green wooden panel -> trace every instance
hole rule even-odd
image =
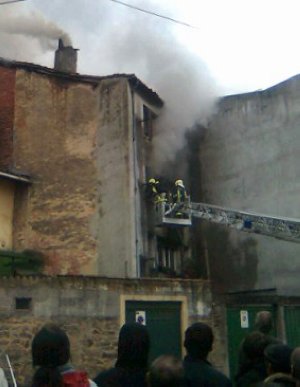
[[[227,307],[227,326],[228,348],[229,366],[231,379],[233,380],[237,372],[238,360],[239,348],[242,341],[246,335],[250,332],[254,330],[255,317],[258,311],[267,310],[273,313],[274,319],[274,328],[275,326],[275,315],[272,306],[254,306],[253,305],[249,306]],[[242,328],[241,323],[241,318],[240,311],[248,311],[249,328]],[[271,333],[275,335],[275,327],[273,332]]]
[[[291,346],[293,347],[300,346],[300,306],[286,306],[284,309],[285,327],[287,343]]]
[[[181,306],[181,302],[166,302],[126,301],[126,322],[135,322],[135,315],[136,311],[145,311],[146,317],[146,325],[150,334],[151,345],[149,359],[150,362],[160,355],[165,354],[171,354],[180,358],[181,358],[181,320],[180,316]]]

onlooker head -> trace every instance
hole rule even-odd
[[[185,335],[184,345],[187,351],[188,355],[195,359],[207,359],[208,353],[212,350],[213,338],[214,340],[213,333],[211,327],[204,323],[198,322],[193,324],[186,330]]]
[[[264,361],[264,351],[266,347],[270,344],[270,339],[266,335],[261,332],[257,331],[254,331],[247,335],[242,345],[242,348],[248,360],[252,363],[260,360]]]
[[[153,361],[150,367],[148,375],[148,383],[149,387],[179,387],[183,386],[184,382],[184,371],[183,366],[181,361],[175,357],[170,355],[162,355]]]
[[[300,381],[300,347],[298,347],[294,349],[291,355],[291,372],[294,378]]]
[[[282,373],[291,374],[291,365],[290,360],[293,349],[285,344],[272,344],[265,347],[264,354],[267,366],[267,372],[269,375],[277,373]]]
[[[32,358],[33,366],[38,366],[55,367],[66,364],[70,358],[70,343],[68,337],[64,331],[57,326],[53,324],[46,324],[35,336],[32,342]]]
[[[271,331],[273,327],[273,323],[272,316],[271,312],[267,311],[261,311],[256,314],[255,323],[255,329],[265,334],[269,334]]]
[[[150,341],[148,332],[147,328],[143,325],[136,323],[127,323],[122,326],[119,334],[118,347],[118,359],[117,357],[116,367],[129,368],[147,368],[149,350],[150,348]]]
[[[53,324],[47,324],[36,334],[32,342],[32,360],[33,366],[40,366],[34,374],[32,386],[34,387],[45,386],[63,386],[63,380],[58,368],[68,362],[70,358],[70,342],[65,332],[57,326]]]

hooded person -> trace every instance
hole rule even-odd
[[[93,381],[100,387],[112,386],[119,387],[146,387],[146,377],[148,361],[148,357],[150,346],[150,341],[148,332],[146,326],[136,323],[127,323],[122,326],[119,334],[118,345],[118,353],[117,360],[114,367],[108,370],[99,373]]]

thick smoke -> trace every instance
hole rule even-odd
[[[42,53],[50,50],[52,51],[56,48],[58,38],[61,38],[66,46],[71,46],[71,40],[67,33],[53,22],[46,19],[42,13],[36,10],[29,13],[17,13],[8,8],[4,8],[3,12],[0,13],[0,34],[1,56],[13,59],[28,61],[32,62],[36,58]]]
[[[97,45],[99,54],[94,58],[98,73],[110,73],[117,72],[134,73],[150,87],[156,91],[165,102],[164,110],[156,123],[157,132],[153,140],[154,157],[153,172],[160,174],[164,164],[174,158],[176,151],[182,147],[185,142],[184,135],[185,131],[196,123],[205,124],[207,118],[211,113],[218,94],[217,88],[201,58],[180,43],[175,35],[176,30],[188,28],[183,26],[176,27],[173,23],[118,6],[115,13],[109,13],[104,16],[111,22],[109,23],[103,22]],[[158,4],[140,1],[138,5],[147,9],[151,8],[160,11],[164,14],[170,14],[170,10],[161,10]],[[121,29],[115,28],[121,20]],[[191,36],[194,37],[195,31],[191,30]]]
[[[156,123],[156,134],[153,140],[153,145],[155,156],[152,168],[159,175],[165,161],[169,162],[185,143],[184,132],[196,123],[204,124],[214,105],[218,92],[217,88],[201,58],[180,43],[176,34],[187,27],[177,25],[168,21],[133,10],[109,1],[97,2],[93,0],[85,0],[85,7],[82,7],[82,0],[72,0],[72,7],[66,2],[59,0],[54,0],[50,2],[35,2],[40,9],[46,13],[47,17],[72,32],[76,45],[80,50],[78,72],[101,75],[117,73],[134,73],[151,88],[155,90],[165,102],[163,112]],[[33,61],[40,53],[39,62],[43,59],[41,49],[48,49],[54,44],[53,51],[57,45],[56,39],[64,33],[56,24],[49,22],[38,11],[27,15],[9,15],[0,19],[2,25],[1,30],[5,32],[10,44],[5,45],[13,48],[14,54],[17,59]],[[171,7],[155,0],[149,1],[140,0],[130,2],[141,7],[177,18],[175,4]],[[7,48],[10,55],[5,54],[3,43],[4,39],[1,32],[0,54],[11,57],[11,50]],[[42,63],[51,66],[53,62],[53,54],[47,56],[48,63]],[[23,47],[22,52],[17,52],[17,47]],[[30,53],[30,59],[26,53],[26,47]],[[195,36],[195,31],[191,31],[191,37]],[[31,36],[35,38],[34,46]]]

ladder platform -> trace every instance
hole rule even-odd
[[[191,209],[190,211],[188,203],[182,203],[182,206],[173,205],[163,202],[156,204],[155,211],[155,220],[156,226],[179,226],[190,227],[192,224]],[[178,212],[183,214],[177,215]]]

